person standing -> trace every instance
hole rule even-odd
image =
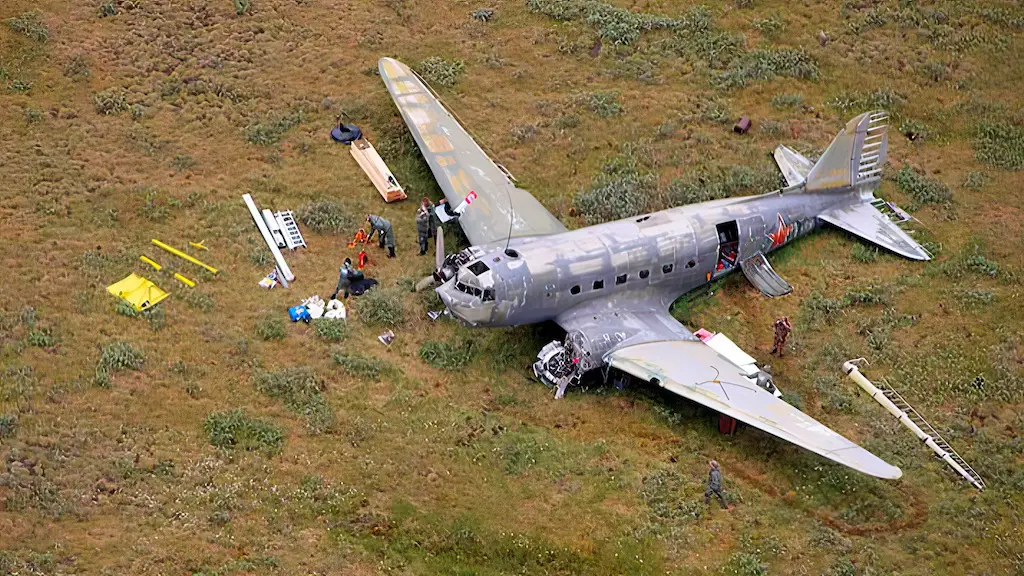
[[[727,508],[722,491],[722,478],[719,463],[712,459],[709,463],[709,469],[707,485],[704,495],[705,504],[710,504],[710,497],[713,493],[718,499],[722,508]]]
[[[379,237],[379,248],[388,248],[388,258],[395,258],[395,246],[394,235],[391,223],[387,220],[380,216],[371,214],[366,218],[371,227],[368,236],[368,241],[372,240],[375,232]]]
[[[427,197],[424,196],[421,201],[416,213],[416,224],[421,257],[426,254],[428,247],[428,242],[430,237],[433,233],[434,225],[434,206]]]
[[[774,332],[774,343],[771,352],[773,354],[777,352],[781,358],[784,354],[784,348],[788,337],[792,330],[792,326],[788,317],[784,316],[775,320],[773,324]]]

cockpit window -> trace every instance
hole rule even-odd
[[[455,286],[457,290],[480,298],[483,292],[479,287],[470,286],[460,282],[457,282]]]
[[[494,301],[495,298],[493,289],[483,289],[483,296],[482,300],[485,302]]]
[[[488,271],[489,271],[489,267],[482,261],[478,261],[466,267],[467,269],[475,275],[478,276]]]

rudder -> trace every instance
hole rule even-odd
[[[887,149],[887,126],[888,114],[883,111],[874,111],[861,114],[851,119],[833,140],[829,147],[807,174],[805,189],[809,191],[819,191],[852,187],[871,179],[878,178],[886,161]]]

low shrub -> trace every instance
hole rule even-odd
[[[98,367],[110,372],[118,372],[124,370],[139,370],[145,362],[145,353],[140,349],[127,342],[121,341],[114,341],[103,346],[99,360]]]
[[[279,317],[267,315],[261,318],[257,321],[255,329],[257,335],[264,341],[277,340],[283,340],[287,335],[285,324]]]
[[[204,430],[208,435],[210,443],[215,447],[226,450],[238,449],[248,451],[261,451],[267,453],[276,453],[282,449],[284,441],[284,435],[281,429],[269,422],[255,418],[248,417],[241,408],[229,411],[216,412],[209,415],[204,423]]]
[[[334,424],[334,413],[323,394],[326,389],[326,383],[317,376],[313,370],[307,367],[292,367],[277,371],[258,372],[255,377],[255,381],[257,390],[272,397],[282,399],[288,408],[306,418],[307,425],[312,431],[319,433],[329,430]]]
[[[369,324],[374,325],[393,327],[400,325],[405,319],[405,313],[403,301],[403,291],[399,288],[375,288],[366,292],[360,298],[359,317]]]
[[[247,141],[251,144],[267,146],[280,142],[286,132],[299,125],[304,120],[304,112],[300,109],[294,109],[284,112],[279,112],[270,114],[261,119],[251,123],[244,130]]]
[[[308,229],[317,233],[333,233],[350,234],[354,232],[355,218],[351,215],[352,211],[341,201],[335,200],[322,199],[303,205],[297,212],[299,220]]]
[[[470,15],[472,19],[477,21],[484,22],[490,22],[495,16],[495,10],[488,8],[483,8],[472,11]]]
[[[769,80],[779,77],[814,80],[819,77],[819,69],[815,60],[811,55],[801,49],[766,48],[748,52],[732,61],[727,70],[713,77],[713,84],[720,89],[731,89],[743,87],[756,80]]]
[[[47,42],[49,35],[49,29],[42,19],[42,14],[38,12],[27,12],[20,15],[5,19],[4,22],[11,30],[38,42]]]
[[[584,106],[592,112],[602,118],[607,118],[621,114],[623,109],[619,101],[619,93],[612,91],[601,91],[587,93],[576,96],[576,103]]]
[[[593,178],[589,187],[576,193],[573,198],[574,210],[589,224],[593,224],[635,216],[646,212],[651,208],[652,200],[658,193],[657,177],[651,173],[649,152],[643,146],[627,145],[622,152],[605,163],[600,172]]]
[[[773,96],[770,101],[771,106],[777,109],[793,109],[801,106],[804,101],[804,97],[799,93],[794,94],[784,93]]]
[[[112,17],[118,14],[118,10],[117,3],[112,0],[108,0],[101,3],[98,9],[98,17],[101,18]]]
[[[902,191],[912,197],[917,204],[947,203],[952,200],[952,192],[950,188],[939,180],[929,178],[908,165],[904,165],[899,172],[895,175],[894,180]]]
[[[50,327],[37,330],[31,330],[27,336],[27,341],[30,346],[45,348],[49,348],[55,346],[59,340],[52,334]]]
[[[1005,122],[983,122],[976,128],[976,138],[974,142],[975,154],[978,160],[1006,170],[1024,170],[1024,125],[1018,125]]]
[[[419,350],[420,357],[427,363],[436,368],[449,371],[459,370],[469,364],[472,358],[473,344],[471,340],[460,342],[438,341],[431,340],[424,343]]]
[[[454,86],[465,70],[465,65],[463,61],[458,59],[447,59],[438,56],[434,56],[425,59],[420,62],[417,70],[422,77],[432,84],[448,87]]]
[[[348,335],[348,326],[345,320],[340,319],[320,318],[312,321],[313,327],[316,334],[320,339],[334,343],[343,341]]]
[[[9,438],[15,434],[17,428],[18,418],[16,414],[12,413],[4,413],[0,415],[0,439]]]
[[[115,115],[129,110],[130,106],[127,99],[127,94],[124,90],[116,88],[111,88],[94,94],[92,98],[95,109],[99,114],[108,115]]]
[[[878,248],[859,242],[853,245],[852,251],[852,255],[855,260],[862,263],[870,263],[874,262],[878,259],[879,253]]]
[[[335,361],[343,371],[353,376],[366,377],[376,377],[386,370],[387,366],[382,362],[376,359],[364,357],[356,354],[344,354],[338,353],[333,356]]]

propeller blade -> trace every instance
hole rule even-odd
[[[439,270],[443,267],[446,254],[444,244],[444,240],[443,229],[439,226],[437,229],[435,242],[436,254],[435,268]]]
[[[435,284],[435,280],[433,275],[428,275],[422,279],[414,286],[415,292],[420,292],[428,288],[430,288]]]

